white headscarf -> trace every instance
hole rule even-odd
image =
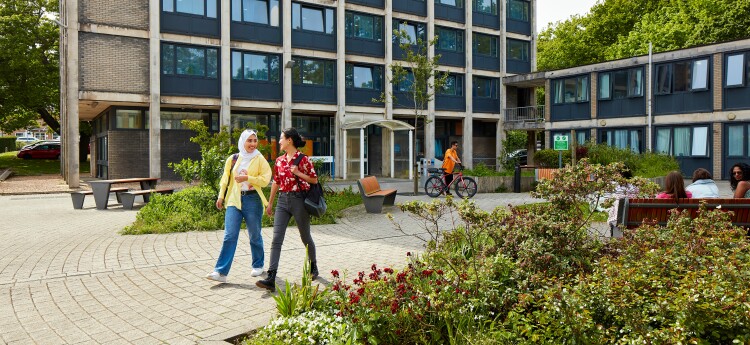
[[[257,148],[251,152],[249,152],[245,149],[244,145],[246,141],[250,135],[257,135],[257,131],[250,129],[246,129],[248,130],[243,131],[239,139],[238,144],[239,154],[243,162],[250,162],[252,159],[261,154]]]

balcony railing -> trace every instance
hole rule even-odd
[[[545,105],[540,105],[538,106],[534,106],[514,108],[508,108],[504,110],[505,116],[505,122],[544,122],[544,113]]]

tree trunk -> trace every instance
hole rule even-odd
[[[56,134],[61,135],[59,122],[44,108],[39,108],[38,107],[37,112],[50,129],[52,129]]]

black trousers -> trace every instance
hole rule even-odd
[[[446,188],[446,192],[450,193],[450,185],[452,182],[454,177],[452,173],[447,173],[445,176]]]

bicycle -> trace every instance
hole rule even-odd
[[[457,164],[457,168],[453,171],[453,179],[450,184],[446,185],[445,178],[448,174],[445,173],[445,169],[441,168],[429,168],[428,172],[430,176],[425,183],[424,190],[431,197],[437,197],[443,193],[449,191],[451,186],[455,185],[454,189],[457,195],[462,198],[471,198],[477,193],[477,183],[472,177],[464,177],[462,172],[463,168],[462,164]]]

